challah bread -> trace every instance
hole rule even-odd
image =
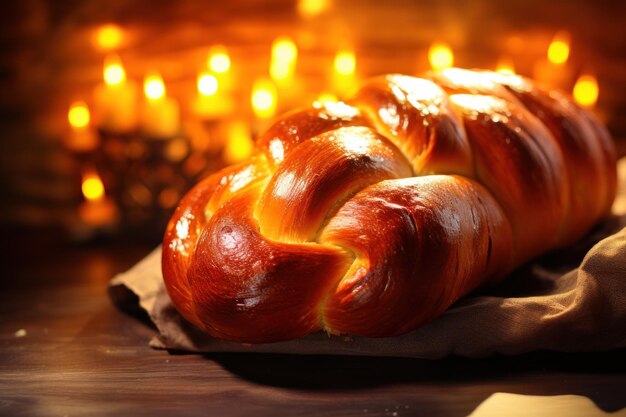
[[[560,94],[542,90],[520,76],[458,69],[449,69],[420,78],[397,75],[378,77],[367,83],[347,102],[319,105],[285,115],[257,138],[257,152],[249,161],[228,168],[201,181],[179,204],[168,226],[163,243],[163,276],[174,306],[189,321],[217,338],[250,343],[261,343],[292,339],[322,330],[330,333],[377,337],[401,335],[437,317],[454,302],[477,287],[502,278],[515,267],[541,253],[573,243],[609,212],[616,188],[616,152],[607,131],[593,117]]]

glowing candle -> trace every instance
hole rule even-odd
[[[346,76],[354,75],[356,67],[356,59],[355,54],[351,51],[341,51],[336,54],[334,61],[334,67],[336,72],[341,75]]]
[[[330,8],[331,4],[331,0],[298,0],[297,5],[297,10],[300,16],[307,18],[319,16],[325,12]]]
[[[102,227],[110,225],[116,221],[118,217],[118,212],[115,205],[106,195],[104,185],[96,171],[87,171],[83,176],[81,186],[83,196],[85,200],[79,207],[79,215],[82,221],[88,225],[94,227]]]
[[[273,42],[272,47],[270,66],[269,72],[271,77],[279,87],[287,87],[292,84],[296,67],[298,52],[296,44],[289,38],[278,38]]]
[[[570,44],[570,38],[568,32],[558,32],[555,36],[550,44],[547,52],[547,56],[550,62],[557,64],[564,64],[568,59],[570,51],[569,42]]]
[[[218,87],[219,87],[217,79],[215,76],[207,72],[203,72],[199,74],[197,81],[197,87],[199,94],[206,97],[210,97],[215,96],[218,91]]]
[[[123,30],[118,26],[114,24],[105,24],[98,28],[95,33],[94,38],[94,44],[100,49],[105,51],[114,50],[120,47],[123,41],[124,35]]]
[[[496,71],[503,74],[515,74],[515,67],[513,62],[510,58],[506,57],[501,57],[498,61],[496,67]]]
[[[435,70],[440,70],[454,66],[454,55],[449,45],[445,43],[441,42],[434,42],[430,47],[428,53],[428,57],[431,68]]]
[[[228,126],[226,147],[224,149],[224,160],[229,164],[231,164],[243,161],[250,157],[255,149],[250,130],[247,124],[241,121],[237,121],[232,123]]]
[[[231,66],[231,62],[230,57],[227,50],[224,46],[219,45],[211,48],[208,58],[208,66],[213,72],[218,73],[223,73],[228,72]]]
[[[89,126],[90,120],[90,113],[86,103],[82,102],[74,102],[70,107],[68,114],[68,120],[71,126],[78,129],[85,128]]]
[[[252,88],[251,99],[251,103],[254,114],[260,119],[265,119],[273,117],[275,115],[277,104],[277,93],[274,84],[268,80],[260,79],[255,81]]]
[[[166,95],[165,85],[161,77],[158,73],[154,73],[147,76],[144,80],[144,93],[147,98],[155,102],[163,100]]]
[[[88,201],[99,201],[103,199],[105,195],[104,186],[101,179],[96,172],[91,172],[83,175],[83,181],[82,179],[81,189],[84,196]]]
[[[334,69],[333,74],[333,89],[339,94],[344,94],[353,88],[356,83],[356,57],[353,51],[349,50],[341,50],[335,56],[333,66]]]
[[[253,115],[255,116],[252,122],[252,126],[253,136],[264,130],[268,125],[272,117],[276,114],[278,103],[277,89],[274,83],[268,79],[257,79],[253,84],[250,98]]]
[[[126,73],[121,61],[117,55],[110,55],[105,58],[103,70],[103,74],[104,84],[99,84],[94,91],[94,114],[97,126],[109,131],[119,133],[124,133],[132,130],[136,127],[137,121],[137,88],[136,84],[126,79]]]
[[[90,123],[90,112],[87,104],[79,100],[71,105],[68,112],[68,121],[71,128],[71,133],[65,139],[65,145],[71,150],[78,152],[86,152],[91,151],[97,147],[99,140],[91,128]]]
[[[144,94],[146,99],[143,108],[141,124],[142,131],[147,137],[158,139],[164,139],[173,137],[180,133],[180,115],[178,103],[172,98],[167,96],[165,85],[161,77],[158,73],[152,73],[145,77],[144,82]]]
[[[218,118],[225,117],[233,111],[234,104],[230,96],[221,91],[218,79],[215,75],[207,71],[203,71],[198,75],[197,82],[197,95],[193,105],[194,112],[202,118]]]
[[[568,60],[570,53],[570,37],[568,33],[561,31],[556,34],[549,45],[546,53],[546,57],[535,64],[534,73],[534,78],[545,85],[550,88],[556,88],[565,89],[571,83],[573,76],[573,72],[568,64]]]
[[[222,45],[217,45],[212,47],[209,51],[207,59],[207,68],[214,74],[218,81],[221,89],[224,91],[228,91],[232,88],[231,65],[231,59],[228,50]]]
[[[598,83],[595,77],[591,75],[581,75],[575,83],[573,90],[573,97],[577,103],[584,107],[590,108],[594,106],[597,101],[599,93],[599,88]]]

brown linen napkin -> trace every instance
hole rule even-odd
[[[626,227],[626,158],[619,163],[620,180],[618,197],[614,206],[614,217],[599,227],[579,244],[537,260],[519,269],[500,285],[470,295],[455,304],[441,316],[427,325],[400,337],[376,338],[329,336],[321,332],[292,341],[255,345],[227,342],[210,337],[186,322],[175,310],[164,287],[161,272],[161,252],[159,248],[127,272],[118,275],[111,281],[111,295],[119,306],[126,309],[138,301],[160,332],[151,342],[152,347],[198,352],[261,352],[303,354],[330,354],[438,358],[452,354],[470,357],[486,356],[492,353],[516,354],[541,349],[567,352],[600,351],[626,346]],[[137,297],[128,297],[127,290],[132,291]]]

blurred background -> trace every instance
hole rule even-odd
[[[609,127],[623,155],[626,145],[626,1],[510,1],[488,0],[433,1],[279,0],[270,1],[232,0],[227,2],[131,0],[23,0],[4,4],[0,19],[0,222],[6,238],[17,231],[43,230],[62,235],[69,242],[128,239],[159,243],[166,222],[181,196],[202,176],[250,155],[253,137],[281,112],[318,101],[337,100],[369,76],[391,72],[412,74],[453,65],[517,72],[574,95],[578,103],[593,110]]]

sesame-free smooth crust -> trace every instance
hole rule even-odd
[[[293,339],[321,330],[331,333],[374,337],[399,336],[433,320],[457,300],[479,286],[499,280],[517,266],[542,253],[576,242],[609,212],[616,190],[616,151],[608,132],[594,117],[558,92],[543,90],[521,76],[451,68],[419,78],[392,74],[371,79],[346,103],[326,103],[286,114],[257,138],[256,152],[248,161],[227,168],[199,182],[180,203],[167,228],[163,244],[162,266],[165,285],[176,308],[187,320],[217,338],[248,343],[262,343]]]

